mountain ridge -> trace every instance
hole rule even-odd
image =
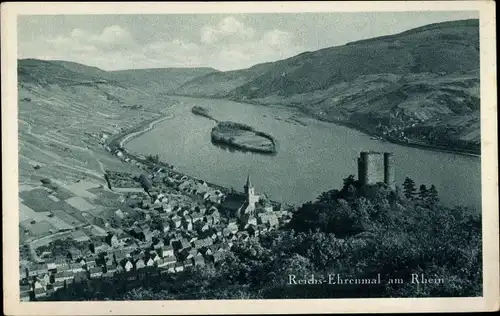
[[[233,101],[271,106],[276,105],[293,107],[321,120],[345,124],[396,142],[436,146],[449,146],[454,149],[480,153],[479,36],[479,23],[477,19],[471,19],[430,24],[395,34],[352,42],[342,45],[302,53],[283,60],[258,64],[245,69],[226,71],[219,71],[209,67],[191,68],[158,68],[109,71],[77,63],[57,60],[51,61],[32,59],[21,59],[18,63],[19,84],[30,82],[44,86],[50,85],[71,86],[110,84],[121,89],[137,90],[151,97],[171,94],[176,95],[228,99]],[[105,98],[120,100],[120,95],[112,95],[106,91]]]
[[[396,34],[357,41],[338,46],[302,53],[280,61],[257,65],[247,69],[219,73],[215,76],[194,78],[175,90],[174,94],[227,99],[254,104],[290,106],[323,120],[346,124],[376,135],[399,142],[426,144],[436,146],[450,145],[454,148],[476,153],[480,151],[479,114],[479,24],[478,19],[471,19],[430,24]]]

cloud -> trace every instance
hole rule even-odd
[[[227,39],[238,40],[245,40],[250,39],[254,36],[255,32],[253,28],[245,26],[242,22],[233,17],[226,17],[220,21],[217,25],[213,26],[204,26],[201,30],[201,42],[207,44],[213,44],[221,40]]]
[[[201,36],[200,41],[202,45],[208,46],[207,50],[213,52],[205,57],[206,61],[215,68],[223,70],[230,69],[239,69],[249,67],[255,64],[290,57],[301,52],[304,49],[298,44],[294,40],[293,34],[279,29],[275,29],[259,34],[251,27],[246,26],[243,22],[233,17],[225,17],[217,25],[205,25],[201,30]]]
[[[149,42],[139,44],[139,42],[127,28],[119,25],[109,25],[100,30],[92,32],[80,27],[72,29],[65,34],[54,37],[38,37],[29,41],[19,43],[20,58],[60,59],[77,62],[98,67],[107,70],[138,68],[173,67],[211,67],[222,70],[239,69],[250,67],[254,64],[286,58],[299,53],[304,49],[296,43],[293,34],[279,29],[272,29],[259,32],[234,17],[230,16],[224,18],[212,25],[205,25],[198,30],[198,42],[182,38],[156,39]]]

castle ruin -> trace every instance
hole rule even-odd
[[[358,160],[358,179],[362,185],[373,185],[379,183],[386,183],[390,188],[395,189],[394,154],[388,152],[380,153],[382,152],[362,151]]]

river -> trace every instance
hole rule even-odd
[[[441,200],[448,205],[462,205],[481,209],[481,187],[480,158],[398,145],[374,139],[363,133],[353,129],[309,118],[292,109],[244,104],[222,100],[181,97],[171,97],[179,101],[179,105],[170,110],[171,118],[158,123],[153,130],[143,134],[127,142],[125,147],[131,151],[146,154],[158,154],[162,161],[173,164],[178,171],[218,184],[242,190],[248,173],[250,174],[257,193],[266,193],[271,199],[282,202],[298,204],[315,199],[320,193],[332,189],[339,189],[342,185],[342,179],[351,174],[357,175],[357,158],[362,150],[388,151],[394,152],[397,185],[401,185],[407,176],[413,179],[417,186],[434,184],[437,188]],[[192,114],[191,109],[195,104],[209,109],[212,116],[219,120],[229,120],[250,125],[256,129],[273,135],[279,143],[279,152],[274,156],[225,150],[213,145],[210,139],[210,130],[216,124],[212,120]],[[286,120],[293,115],[298,116],[307,126]]]

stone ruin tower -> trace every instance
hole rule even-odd
[[[391,189],[395,189],[394,155],[388,152],[380,153],[382,152],[362,151],[358,160],[358,179],[362,185],[373,185],[381,182],[387,184]]]

